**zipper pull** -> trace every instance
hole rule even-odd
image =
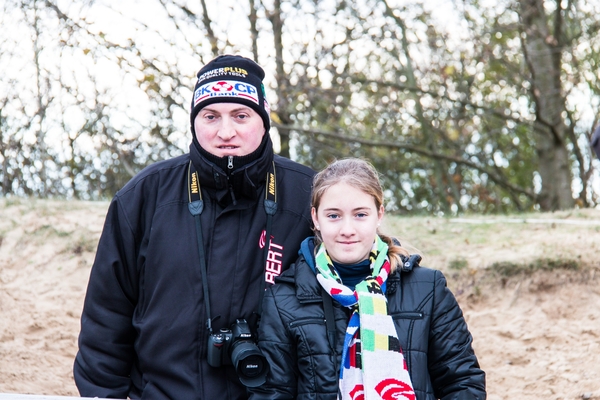
[[[233,156],[228,156],[228,166],[227,166],[229,170],[233,169]]]

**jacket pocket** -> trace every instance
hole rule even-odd
[[[142,322],[144,316],[147,308],[146,299],[145,274],[146,270],[144,263],[141,267],[138,273],[138,296],[133,316],[134,321],[139,323]]]
[[[329,353],[330,349],[329,343],[327,339],[326,324],[324,318],[312,317],[304,317],[289,322],[288,329],[296,344],[299,358],[307,357],[309,358],[317,354],[322,354]]]
[[[325,320],[321,318],[302,318],[290,322],[289,325],[290,328],[295,328],[299,327],[303,325],[312,324],[319,324],[323,325],[325,324]]]
[[[412,312],[408,311],[404,311],[402,312],[396,312],[391,314],[391,315],[394,320],[404,319],[411,320],[417,320],[422,319],[424,318],[424,314],[423,312],[413,311]]]

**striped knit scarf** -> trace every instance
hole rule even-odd
[[[387,314],[387,301],[385,295],[385,284],[390,271],[390,264],[387,255],[388,245],[377,236],[369,257],[371,262],[372,274],[357,285],[354,291],[343,285],[323,244],[318,249],[315,257],[318,281],[334,300],[353,311],[347,327],[342,355],[342,364],[340,371],[338,400],[347,400],[405,399],[412,400],[416,398],[392,318]]]

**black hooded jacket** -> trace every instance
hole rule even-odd
[[[276,284],[268,289],[264,301],[264,312],[259,329],[259,347],[270,362],[270,370],[266,384],[261,387],[252,389],[251,400],[261,400],[272,399],[333,400],[337,398],[339,372],[344,337],[349,317],[348,309],[333,300],[333,307],[336,329],[336,352],[333,351],[327,336],[326,316],[321,289],[314,272],[314,260],[311,238],[302,243],[301,256],[296,263],[276,280]],[[418,400],[442,399],[447,400],[486,399],[485,374],[480,368],[472,347],[472,338],[460,308],[454,297],[447,287],[445,278],[440,271],[419,267],[411,256],[409,264],[389,276],[387,286],[388,312],[393,318],[416,396]]]
[[[116,194],[110,205],[92,269],[81,320],[79,347],[74,366],[74,377],[81,395],[85,397],[163,399],[247,399],[246,389],[238,380],[232,367],[213,368],[206,361],[208,332],[195,220],[188,209],[190,160],[197,169],[204,207],[201,216],[202,238],[207,268],[213,332],[229,327],[238,318],[253,319],[264,277],[270,281],[295,260],[302,239],[310,234],[310,191],[314,173],[311,169],[274,154],[268,134],[258,158],[240,167],[234,166],[229,174],[201,154],[196,144],[191,144],[189,154],[148,166]],[[265,267],[263,263],[266,223],[267,219],[264,205],[266,177],[275,162],[277,212],[273,218],[271,241]]]

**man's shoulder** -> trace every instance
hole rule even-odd
[[[188,154],[185,154],[172,158],[164,160],[158,161],[145,167],[138,175],[149,175],[154,173],[179,167],[188,165],[190,159]]]
[[[309,167],[284,157],[278,155],[274,155],[274,161],[277,169],[282,169],[290,172],[288,173],[303,175],[312,178],[317,172]]]
[[[161,175],[175,172],[176,174],[182,168],[186,168],[189,162],[189,156],[186,154],[169,159],[156,162],[145,167],[138,173],[120,190],[118,194],[122,195],[133,190],[141,184],[148,183],[148,180],[161,179]]]

